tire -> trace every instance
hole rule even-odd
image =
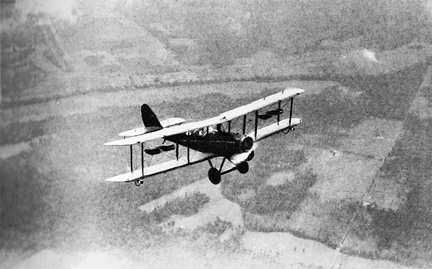
[[[214,168],[210,168],[208,172],[208,177],[210,181],[212,184],[217,185],[221,182],[221,175],[219,171],[216,168],[212,167]]]
[[[241,163],[237,166],[237,170],[240,172],[238,173],[245,174],[249,171],[249,166],[247,162],[243,162]]]

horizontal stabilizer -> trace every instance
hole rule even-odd
[[[136,136],[155,131],[160,129],[161,128],[147,127],[140,127],[120,133],[119,136],[128,137]],[[160,122],[160,123],[164,129],[165,128],[173,126],[182,124],[185,120],[186,119],[178,118],[172,118],[165,120]]]

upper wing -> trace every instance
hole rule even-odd
[[[182,133],[193,130],[224,123],[233,119],[257,110],[261,108],[277,102],[289,99],[304,92],[302,89],[288,88],[281,92],[271,95],[248,104],[223,113],[218,116],[201,121],[176,126],[129,138],[106,143],[103,145],[116,146],[123,146],[137,144]]]
[[[279,101],[283,101],[291,98],[304,92],[304,90],[295,88],[287,88],[281,92],[268,96],[248,104],[226,112],[219,115],[227,121],[231,120],[257,110],[264,107],[275,103]]]

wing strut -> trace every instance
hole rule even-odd
[[[255,128],[254,132],[255,136],[255,140],[257,138],[258,124],[258,110],[256,110],[255,113]]]
[[[227,158],[223,158],[222,162],[219,169],[219,172],[221,172],[225,161],[226,159]]]
[[[277,122],[279,126],[280,118],[281,104],[281,100],[279,100],[278,105],[277,121]]]
[[[246,113],[243,117],[243,135],[245,135],[246,129]]]
[[[231,127],[231,121],[228,121],[228,133],[230,133]]]
[[[190,149],[191,148],[187,147],[187,162],[190,163]]]
[[[130,163],[131,167],[130,165],[131,171],[132,174],[133,172],[133,158],[132,145],[130,145]]]
[[[141,143],[141,161],[142,175],[144,178],[144,156],[143,151],[144,151],[143,147],[144,143]]]
[[[180,144],[176,143],[176,158],[178,162],[179,156],[179,145]]]
[[[294,98],[291,98],[290,110],[289,125],[291,127],[292,114],[293,106],[293,102]]]

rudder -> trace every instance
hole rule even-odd
[[[143,104],[141,107],[141,113],[144,126],[144,127],[148,128],[149,127],[153,127],[158,129],[162,129],[163,128],[154,112],[152,110],[147,104]]]

